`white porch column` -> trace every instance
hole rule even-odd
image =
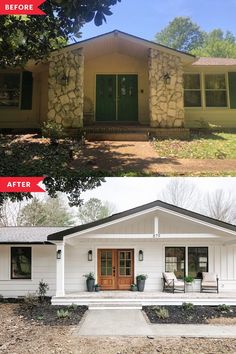
[[[64,253],[65,248],[64,246],[64,242],[61,242],[56,244],[57,247],[56,252],[56,263],[57,261],[56,268],[56,296],[64,296],[65,292],[64,291]]]

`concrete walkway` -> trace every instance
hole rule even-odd
[[[76,335],[83,336],[147,336],[170,337],[197,337],[220,338],[236,338],[236,326],[208,325],[189,325],[167,324],[150,324],[141,310],[89,310],[85,316],[84,320],[75,332]]]

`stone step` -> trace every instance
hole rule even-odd
[[[134,132],[129,132],[121,131],[123,132],[118,131],[120,132],[86,132],[86,140],[91,141],[148,141],[149,139],[149,133],[145,131],[144,132],[140,131]]]

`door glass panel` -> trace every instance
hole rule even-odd
[[[126,79],[124,76],[121,81],[121,94],[122,96],[126,96],[127,91],[126,86]]]
[[[119,252],[119,275],[122,276],[131,276],[132,274],[132,269],[131,271],[132,263],[131,265],[132,259],[132,255],[131,251],[122,251],[124,252]]]
[[[101,275],[104,276],[108,276],[112,275],[112,251],[103,251],[101,254]]]

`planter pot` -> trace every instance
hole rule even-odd
[[[86,280],[87,290],[89,292],[93,292],[94,291],[95,281],[94,279],[88,279]]]
[[[132,291],[138,291],[138,289],[136,285],[135,287],[131,287],[130,291],[131,290]]]
[[[139,279],[141,280],[137,280],[137,287],[139,292],[143,292],[145,287],[145,279]]]
[[[185,291],[188,292],[193,292],[193,283],[192,282],[190,283],[191,282],[186,282],[185,285]]]

